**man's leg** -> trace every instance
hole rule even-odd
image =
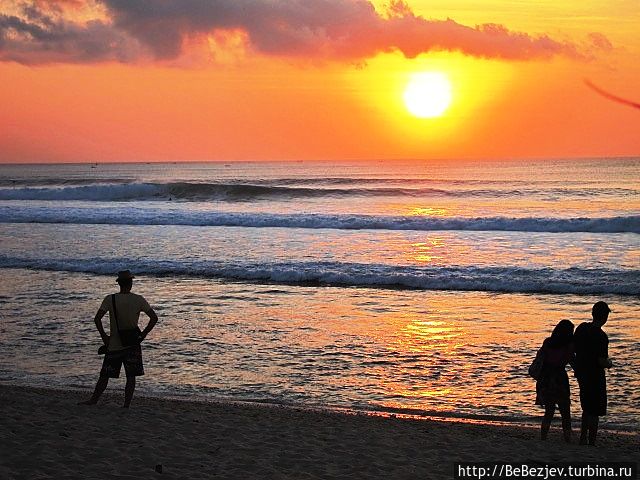
[[[586,445],[587,443],[587,439],[589,427],[589,418],[588,420],[589,414],[583,411],[581,419],[581,431],[579,443],[581,445]]]
[[[590,445],[595,445],[599,422],[599,416],[583,412],[582,418],[581,429],[580,444],[583,445],[589,444]]]
[[[100,397],[105,390],[108,384],[109,378],[108,376],[103,376],[101,375],[96,385],[93,393],[90,399],[86,401],[80,402],[77,404],[82,405],[93,405],[97,403]]]
[[[123,407],[125,408],[129,408],[135,390],[136,380],[136,376],[127,376],[126,384],[125,389],[125,399]]]
[[[579,384],[580,401],[582,409],[581,424],[580,436],[579,445],[587,445],[588,427],[588,414],[585,410],[585,408],[588,404],[588,392],[587,394],[588,385],[583,375],[577,375],[578,384]]]
[[[599,416],[595,415],[589,415],[589,432],[588,439],[589,445],[595,445],[596,441],[597,431],[598,433],[599,420]]]
[[[142,359],[142,353],[140,345],[137,346],[128,350],[124,359],[124,363],[127,379],[125,389],[125,400],[123,406],[125,408],[129,408],[134,393],[136,382],[136,376],[144,375],[144,369]]]

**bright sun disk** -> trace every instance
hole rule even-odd
[[[407,110],[416,117],[423,118],[433,118],[441,116],[449,106],[452,99],[451,84],[448,78],[445,74],[438,72],[426,72],[412,75],[411,78],[404,91],[403,97]]]

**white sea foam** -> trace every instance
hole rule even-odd
[[[133,207],[129,206],[104,208],[68,207],[0,206],[0,223],[104,224],[123,225],[174,225],[197,226],[230,226],[264,228],[268,227],[285,228],[358,230],[404,230],[427,231],[449,230],[468,231],[507,231],[563,233],[568,232],[618,233],[640,233],[640,216],[622,216],[599,218],[530,218],[487,217],[483,218],[361,215],[335,214],[294,214],[240,213]]]
[[[167,275],[203,278],[213,278],[274,283],[370,287],[374,288],[389,287],[429,290],[445,290],[538,293],[607,294],[640,295],[640,270],[569,268],[565,269],[506,267],[415,267],[338,262],[244,263],[207,260],[164,260],[160,262],[152,260],[125,258],[98,258],[84,259],[62,258],[31,258],[0,255],[0,268],[20,268],[37,270],[78,272],[105,275],[111,275],[125,265],[140,275],[163,276]]]

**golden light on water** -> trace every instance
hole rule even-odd
[[[413,216],[425,216],[440,217],[444,217],[449,214],[448,210],[443,208],[423,207],[415,207],[408,210],[408,215]]]
[[[406,107],[411,114],[419,118],[433,118],[442,116],[452,102],[452,93],[451,84],[448,77],[444,73],[438,72],[417,73],[412,76],[404,91],[403,98]]]
[[[412,249],[409,256],[420,262],[429,263],[443,259],[446,252],[446,244],[441,238],[433,238],[428,241],[415,243],[411,245]]]

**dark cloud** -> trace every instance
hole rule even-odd
[[[558,55],[580,59],[589,58],[595,50],[612,47],[603,34],[593,33],[583,45],[557,40],[545,35],[536,36],[512,31],[501,25],[491,24],[469,27],[450,20],[431,20],[415,15],[406,3],[396,0],[391,3],[387,15],[381,15],[367,0],[92,0],[105,8],[109,19],[80,23],[53,14],[56,5],[78,5],[81,0],[50,0],[44,8],[41,1],[24,2],[21,16],[0,13],[0,59],[26,63],[61,62],[136,61],[146,54],[158,60],[173,60],[181,55],[185,40],[208,34],[218,30],[240,30],[246,33],[250,49],[268,55],[288,57],[300,56],[358,62],[382,52],[399,51],[409,58],[432,51],[458,51],[471,56],[520,60],[551,57]]]
[[[17,62],[27,64],[56,63],[80,63],[112,60],[122,62],[134,61],[139,55],[141,50],[137,41],[110,25],[98,20],[91,21],[81,24],[59,17],[60,11],[53,2],[45,8],[39,8],[37,3],[23,4],[20,16],[0,14],[0,60]]]

